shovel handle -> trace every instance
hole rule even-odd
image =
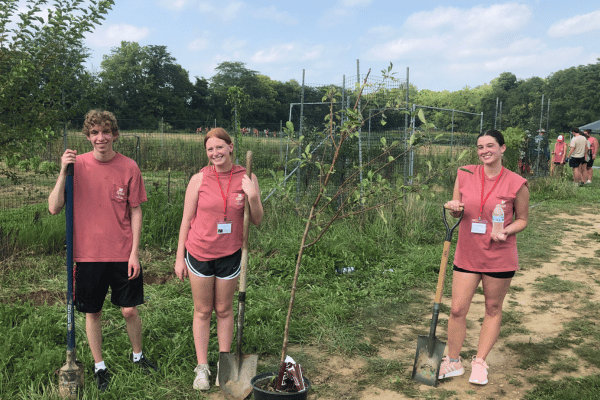
[[[462,208],[461,213],[455,224],[451,227],[449,226],[446,215],[447,211],[447,207],[443,207],[442,210],[443,221],[446,228],[446,233],[443,250],[438,277],[438,280],[434,302],[439,304],[441,301],[444,283],[449,255],[450,248],[452,237],[453,231],[459,224],[464,214],[464,208]]]
[[[66,260],[67,284],[67,348],[68,352],[73,352],[75,347],[75,322],[73,298],[74,281],[73,272],[73,196],[74,186],[73,182],[74,176],[74,164],[67,164],[66,177],[65,192],[66,236],[66,245],[67,249]]]
[[[237,354],[241,356],[241,352],[245,312],[245,300],[247,281],[248,249],[250,217],[249,201],[246,195],[243,222],[243,238],[241,259],[240,274],[238,300],[238,308],[237,331],[236,350]],[[246,174],[250,179],[252,176],[252,151],[247,151],[246,156]]]

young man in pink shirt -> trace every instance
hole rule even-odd
[[[141,203],[147,201],[145,189],[140,170],[135,162],[115,151],[112,146],[119,136],[116,118],[111,112],[92,110],[86,114],[83,132],[94,148],[91,152],[78,155],[76,150],[67,149],[61,159],[61,170],[55,186],[49,197],[49,210],[51,214],[59,214],[65,203],[65,187],[68,164],[74,164],[73,187],[73,225],[75,273],[75,306],[77,310],[86,314],[86,333],[95,364],[95,377],[99,391],[104,391],[108,388],[111,376],[105,365],[102,353],[101,315],[103,303],[110,286],[112,290],[111,302],[121,308],[133,352],[133,363],[146,372],[157,371],[158,367],[142,353],[142,325],[137,306],[143,303],[143,277],[139,259],[139,247],[142,223]]]

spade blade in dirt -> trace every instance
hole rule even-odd
[[[412,379],[414,380],[433,387],[437,386],[441,364],[445,347],[445,343],[437,339],[435,335],[440,308],[445,277],[453,231],[459,224],[464,213],[464,209],[454,226],[450,227],[447,221],[445,207],[442,210],[443,221],[446,228],[446,234],[438,276],[438,280],[434,302],[432,320],[428,336],[419,335],[418,340],[417,347],[412,375]]]
[[[435,337],[431,340],[429,336],[420,335],[418,338],[417,347],[412,375],[412,379],[418,382],[435,387],[437,386],[440,369],[446,343],[441,341]]]
[[[251,379],[257,374],[257,368],[258,356],[254,354],[246,355],[240,354],[220,353],[219,364],[219,374],[218,378],[222,394],[229,400],[241,400],[249,396],[252,391]]]

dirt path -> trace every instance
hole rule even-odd
[[[471,369],[469,361],[464,359],[465,375],[441,381],[436,388],[405,381],[411,375],[418,334],[427,334],[431,316],[430,312],[422,316],[422,324],[418,327],[403,325],[381,328],[391,331],[386,345],[378,347],[381,359],[399,361],[406,366],[405,375],[400,378],[392,376],[384,378],[381,385],[364,387],[359,384],[368,361],[361,358],[350,359],[319,353],[318,349],[296,349],[322,361],[313,371],[314,376],[309,378],[317,389],[319,385],[329,386],[328,390],[314,391],[308,398],[330,400],[353,399],[375,400],[410,399],[397,390],[398,386],[412,385],[411,389],[416,397],[466,399],[519,399],[532,387],[527,378],[548,374],[552,366],[563,361],[574,363],[576,370],[569,372],[560,371],[556,373],[556,380],[565,377],[598,374],[600,370],[577,357],[572,348],[564,348],[553,353],[548,362],[523,369],[520,365],[523,360],[522,354],[508,347],[512,343],[539,343],[543,352],[544,343],[557,338],[565,328],[565,324],[583,320],[580,309],[585,301],[600,303],[600,268],[586,266],[582,258],[597,258],[600,248],[599,240],[589,240],[589,234],[600,236],[600,223],[589,222],[597,220],[597,215],[584,213],[574,216],[563,214],[557,216],[565,230],[559,251],[552,255],[552,261],[544,263],[538,268],[528,268],[525,264],[513,280],[512,285],[504,305],[503,333],[488,357],[489,373],[489,384],[485,386],[472,385],[468,381]],[[484,315],[484,298],[479,289],[474,298],[468,317],[467,335],[463,351],[471,354],[476,352],[480,323]],[[571,282],[577,290],[552,292],[538,287],[549,276],[559,285]],[[445,341],[448,314],[441,314],[437,335]],[[216,400],[225,398],[218,392],[208,394],[208,398]],[[586,227],[587,235],[578,235],[580,226]]]

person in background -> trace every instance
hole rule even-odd
[[[457,218],[464,209],[464,214],[460,223],[458,240],[454,260],[451,309],[448,324],[448,355],[442,360],[439,379],[463,375],[465,371],[460,356],[461,349],[466,336],[467,316],[475,291],[481,282],[485,301],[485,314],[481,327],[477,353],[470,362],[472,368],[469,382],[479,385],[488,384],[488,366],[485,360],[498,338],[502,319],[502,305],[518,265],[516,234],[524,230],[528,224],[529,192],[526,179],[502,166],[502,159],[506,146],[502,134],[494,129],[480,135],[477,140],[477,153],[482,165],[468,165],[458,169],[452,200],[444,205]],[[495,209],[503,211],[503,221],[494,220],[498,214]]]
[[[573,180],[576,185],[583,184],[583,172],[586,165],[585,156],[588,151],[588,144],[585,136],[581,135],[578,128],[572,128],[573,139],[569,142],[570,150],[567,157],[569,160],[569,165],[573,170]]]
[[[559,135],[556,141],[552,155],[553,155],[551,167],[551,175],[553,176],[556,169],[558,176],[562,176],[563,171],[566,157],[566,144],[563,135]]]
[[[255,225],[259,225],[263,217],[263,210],[257,178],[254,173],[250,179],[246,174],[246,169],[233,163],[232,156],[234,145],[229,134],[223,128],[214,128],[209,131],[204,139],[204,144],[209,164],[191,178],[186,192],[175,266],[175,274],[182,281],[189,276],[194,304],[193,321],[193,333],[197,359],[196,374],[193,387],[198,390],[207,390],[211,387],[209,381],[208,350],[211,318],[214,310],[217,320],[217,335],[220,352],[229,352],[232,340],[234,327],[233,298],[240,272],[241,250],[243,239],[243,216],[246,197],[249,203],[250,221]]]
[[[136,163],[113,149],[113,144],[120,137],[116,117],[108,111],[90,110],[85,117],[83,132],[92,145],[93,151],[78,156],[75,150],[67,149],[61,157],[61,169],[56,184],[49,197],[49,210],[51,214],[59,214],[65,203],[65,187],[68,164],[74,164],[73,222],[75,274],[75,307],[80,312],[86,313],[86,334],[95,364],[95,377],[98,389],[103,392],[108,388],[111,377],[103,359],[101,321],[103,303],[110,286],[112,291],[111,302],[120,307],[133,351],[132,362],[146,372],[157,371],[158,367],[142,351],[142,322],[137,309],[144,301],[142,269],[139,260],[139,247],[142,225],[142,215],[141,204],[147,200],[141,173]]]
[[[584,173],[583,180],[586,184],[591,184],[593,177],[593,167],[597,153],[599,144],[597,138],[593,137],[590,129],[584,130],[584,135],[587,139],[589,148],[587,156],[587,162],[583,170]]]

